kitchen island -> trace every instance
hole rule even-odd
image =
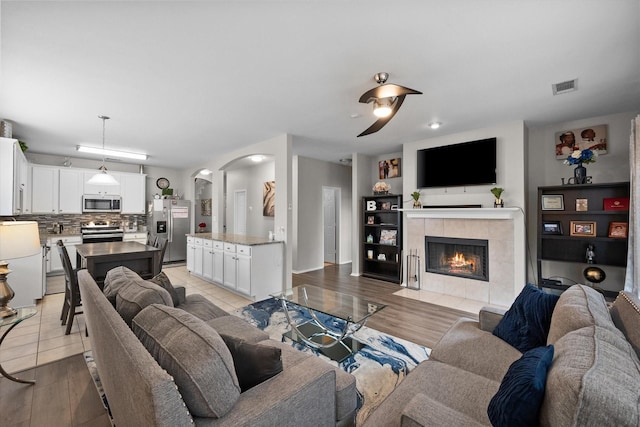
[[[233,291],[245,297],[256,301],[268,298],[273,294],[282,291],[284,284],[283,253],[284,244],[280,241],[273,241],[266,238],[224,233],[196,233],[187,235],[187,268],[191,274],[195,275],[211,283]]]

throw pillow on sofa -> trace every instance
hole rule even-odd
[[[168,292],[158,285],[143,280],[132,282],[125,287],[122,287],[116,295],[116,310],[127,324],[130,328],[133,318],[143,309],[152,304],[161,304],[173,307],[173,302]]]
[[[220,334],[231,353],[233,359],[235,370],[242,392],[243,392],[265,381],[281,372],[283,368],[280,348],[251,343],[245,341],[239,338],[223,334]]]
[[[546,345],[553,311],[559,296],[543,292],[533,285],[527,284],[493,331],[494,335],[500,338],[522,352],[538,347]]]
[[[539,347],[525,352],[522,357],[510,366],[501,383],[498,391],[491,400],[488,407],[487,413],[491,422],[494,427],[503,426],[513,426],[526,427],[539,425],[539,413],[544,397],[547,373],[553,359],[554,347],[550,345],[546,347]]]
[[[194,416],[220,418],[230,410],[240,396],[240,389],[231,354],[225,343],[216,331],[194,316],[180,309],[157,304],[153,304],[147,307],[136,316],[132,324],[132,330],[159,365],[173,377],[189,410]]]
[[[164,272],[160,272],[159,274],[148,280],[148,281],[158,285],[162,287],[169,292],[173,302],[173,306],[176,307],[180,304],[180,300],[177,292],[172,284],[169,279]]]

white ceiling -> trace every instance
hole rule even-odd
[[[222,153],[285,133],[294,135],[294,153],[335,162],[356,152],[374,155],[400,151],[402,143],[522,119],[531,127],[640,109],[640,0],[400,0],[383,2],[370,0],[152,1],[2,1],[1,6],[1,56],[0,117],[13,121],[13,136],[25,141],[33,152],[76,157],[76,144],[102,145],[102,114],[111,116],[106,129],[106,148],[149,153],[150,159],[143,164],[179,168],[193,167]],[[408,96],[398,114],[378,133],[356,139],[358,134],[375,121],[371,106],[357,103],[361,94],[376,85],[372,75],[382,71],[390,73],[389,81],[421,91],[425,94]],[[579,91],[553,97],[551,84],[577,78]],[[444,122],[438,131],[429,130],[426,125],[434,120]]]

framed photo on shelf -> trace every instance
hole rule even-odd
[[[397,234],[397,230],[385,229],[381,230],[381,231],[379,243],[381,244],[388,245],[396,245]]]
[[[613,238],[628,238],[628,222],[611,222],[609,225],[608,237]]]
[[[578,211],[588,211],[588,199],[576,199],[576,206],[575,210]]]
[[[563,234],[562,229],[562,225],[560,221],[543,221],[542,226],[542,234],[551,235],[561,235]]]
[[[563,195],[541,195],[541,210],[564,210],[564,200]]]
[[[390,210],[391,208],[391,203],[389,202],[382,202],[381,209],[382,210]]]
[[[596,223],[591,221],[571,221],[570,226],[570,236],[589,236],[596,237]]]
[[[367,224],[370,225],[376,224],[375,223],[375,216],[368,216],[367,219]]]

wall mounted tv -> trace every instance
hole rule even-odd
[[[417,150],[417,188],[453,187],[492,184],[496,184],[496,146],[497,138],[485,139],[438,147]]]

